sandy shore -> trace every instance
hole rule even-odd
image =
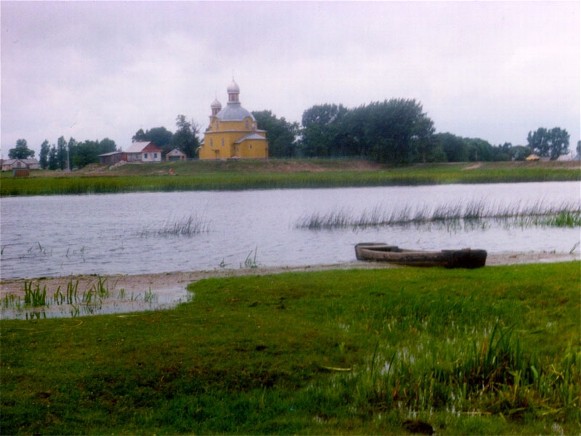
[[[177,289],[185,289],[188,284],[202,279],[214,277],[230,277],[246,275],[262,275],[288,272],[315,271],[337,269],[354,269],[391,268],[396,267],[388,264],[361,262],[355,261],[346,263],[322,265],[312,265],[297,267],[260,267],[253,269],[221,269],[206,271],[172,272],[154,274],[120,275],[103,276],[102,278],[107,280],[107,286],[111,289],[123,289],[129,294],[151,291],[161,296],[166,292],[173,292]],[[23,295],[24,281],[38,281],[41,286],[46,286],[48,295],[52,295],[57,289],[66,290],[67,284],[73,280],[79,282],[78,291],[81,293],[92,288],[98,282],[98,277],[90,275],[79,275],[50,278],[34,279],[36,278],[0,280],[0,299],[9,294]],[[564,261],[581,260],[580,253],[518,253],[489,254],[487,260],[487,266],[533,263],[560,262]]]

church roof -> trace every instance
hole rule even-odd
[[[235,141],[237,144],[242,142],[246,140],[254,140],[258,139],[263,140],[265,139],[265,137],[255,133],[253,133],[238,139],[240,140]]]
[[[233,103],[229,102],[226,107],[221,110],[216,116],[219,120],[224,121],[241,121],[247,117],[249,117],[253,120],[255,120],[253,115],[247,110],[240,105],[240,103]]]

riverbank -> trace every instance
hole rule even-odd
[[[180,271],[149,274],[121,275],[78,275],[47,278],[31,278],[0,280],[0,299],[8,295],[24,296],[24,282],[38,282],[42,287],[46,286],[47,294],[52,297],[57,289],[66,289],[68,284],[73,281],[78,282],[78,292],[82,293],[92,288],[100,279],[105,280],[112,290],[124,289],[127,294],[137,294],[150,291],[159,296],[185,289],[190,283],[209,278],[219,278],[276,274],[288,272],[301,272],[358,269],[400,268],[392,264],[354,261],[344,263],[311,265],[292,267],[267,267],[228,269],[218,269],[202,271]],[[505,253],[489,254],[486,265],[490,266],[563,262],[581,260],[580,253],[528,252]]]
[[[93,165],[78,171],[68,172],[46,171],[33,171],[29,178],[15,178],[9,173],[1,174],[0,196],[58,195],[135,192],[159,192],[209,190],[231,190],[356,187],[476,183],[509,183],[555,181],[581,181],[581,165],[580,161],[516,162],[477,162],[434,164],[420,164],[396,167],[358,160],[340,159],[323,160],[273,159],[264,161],[206,161],[168,162],[153,164],[128,164],[117,167]]]

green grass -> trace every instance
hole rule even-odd
[[[433,184],[550,181],[572,181],[581,180],[581,174],[578,163],[545,162],[541,163],[486,163],[477,167],[469,164],[438,164],[397,167],[382,166],[354,160],[274,160],[265,161],[200,161],[134,165],[127,165],[111,170],[103,169],[95,171],[84,170],[67,174],[44,171],[35,173],[30,178],[14,178],[5,172],[0,179],[0,196],[43,195],[161,191],[219,190],[352,187]],[[177,175],[169,176],[170,167]]]
[[[398,269],[315,272],[205,280],[190,286],[196,297],[175,310],[55,320],[0,321],[2,358],[0,404],[2,433],[152,433],[335,434],[404,433],[411,424],[427,424],[440,434],[548,434],[580,432],[581,358],[579,325],[581,262],[460,270],[402,268]]]

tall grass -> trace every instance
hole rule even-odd
[[[392,186],[461,183],[495,183],[581,180],[581,174],[576,166],[548,162],[537,165],[510,163],[484,163],[476,170],[465,171],[466,164],[438,164],[397,167],[380,166],[369,169],[353,170],[353,161],[291,160],[296,169],[288,172],[288,161],[275,159],[267,161],[241,162],[194,162],[147,165],[125,165],[117,171],[108,172],[106,176],[76,175],[54,177],[52,173],[42,176],[17,179],[2,173],[0,187],[0,196],[35,195],[53,195],[134,192],[155,192],[205,190],[278,189],[289,188]],[[162,176],[168,173],[169,168],[175,168],[176,176]],[[307,165],[309,170],[301,170],[302,165]]]
[[[407,205],[392,209],[386,209],[378,206],[357,215],[347,209],[339,209],[324,213],[317,212],[300,217],[294,228],[313,230],[336,229],[346,228],[359,229],[387,226],[400,226],[438,224],[447,225],[464,223],[477,224],[487,220],[492,220],[514,225],[527,226],[537,225],[543,226],[575,227],[581,225],[581,208],[580,204],[566,203],[557,206],[545,204],[541,201],[531,205],[522,205],[518,203],[507,205],[496,205],[483,200],[476,200],[465,203],[456,203],[442,204],[431,207],[424,205],[414,207]]]
[[[157,236],[162,237],[191,237],[209,231],[209,222],[202,217],[195,215],[176,220],[172,219],[167,221],[158,228],[148,228],[140,232],[140,236],[143,237]]]
[[[79,293],[79,280],[69,280],[64,291],[60,286],[49,296],[46,285],[42,286],[39,281],[24,281],[23,288],[23,296],[8,294],[3,297],[0,303],[1,311],[14,311],[18,312],[32,308],[34,312],[26,313],[26,318],[32,317],[47,316],[43,310],[56,306],[70,306],[71,310],[70,314],[74,317],[83,314],[94,314],[103,307],[105,300],[110,299],[113,295],[106,279],[100,276],[83,291]],[[125,290],[121,289],[117,295],[116,302],[128,301],[133,302],[142,301],[146,303],[153,304],[157,302],[157,295],[150,289],[141,294],[136,294],[127,295]]]

